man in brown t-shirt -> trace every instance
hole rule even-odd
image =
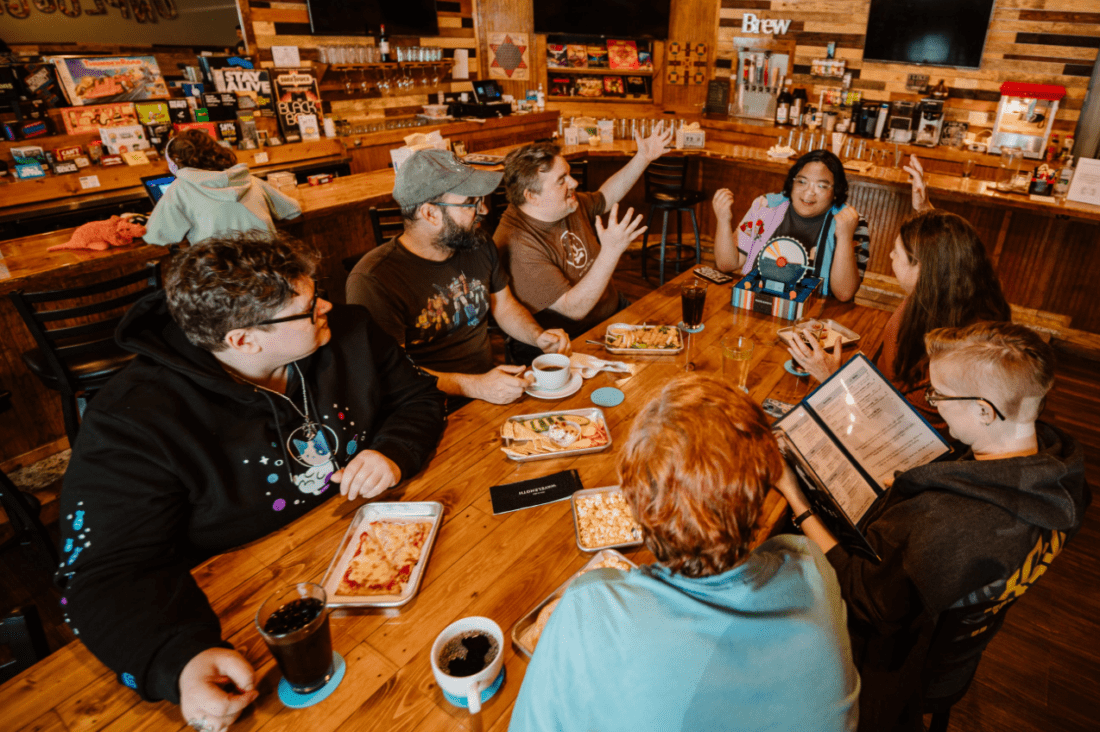
[[[552,143],[531,143],[512,152],[505,161],[504,183],[509,204],[493,237],[508,267],[516,295],[544,327],[561,327],[574,338],[621,309],[620,296],[610,280],[620,257],[635,237],[644,232],[641,215],[634,217],[630,208],[620,220],[617,205],[641,176],[647,165],[665,152],[671,139],[671,132],[660,129],[647,139],[636,138],[638,152],[631,161],[605,182],[596,193],[576,193],[577,182],[569,175],[569,164],[560,154],[560,147]],[[597,218],[610,210],[607,226]]]

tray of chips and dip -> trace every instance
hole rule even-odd
[[[857,333],[831,319],[817,321],[822,327],[814,330],[823,348],[831,349],[834,345],[839,338],[843,346],[859,341],[861,336]],[[800,326],[789,326],[778,330],[777,334],[789,347],[793,335]]]
[[[603,412],[598,407],[514,416],[508,419],[501,427],[502,450],[510,459],[521,462],[594,453],[607,449],[611,444],[611,438]]]
[[[575,492],[571,498],[577,546],[584,552],[595,552],[605,549],[629,548],[643,544],[642,531],[624,498],[620,486],[607,486],[598,488],[586,489]]]
[[[516,650],[529,659],[533,654],[540,635],[555,607],[568,586],[579,576],[595,569],[606,567],[612,567],[628,571],[638,566],[616,550],[606,549],[596,554],[580,569],[518,621],[511,629],[512,643]]]
[[[441,502],[393,502],[367,503],[357,511],[334,556],[321,583],[327,595],[329,607],[398,607],[409,602],[418,590],[444,511]]]
[[[673,355],[682,352],[684,345],[679,328],[672,325],[631,325],[623,323],[608,324],[605,332],[604,347],[608,353],[620,355]]]

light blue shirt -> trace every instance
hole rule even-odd
[[[293,218],[301,214],[301,207],[296,201],[257,178],[250,176],[247,165],[239,163],[224,171],[209,171],[192,168],[183,168],[177,172],[177,179],[167,189],[148,219],[144,240],[146,244],[171,245],[186,239],[193,244],[211,237],[258,230],[275,232],[273,217],[280,219]]]
[[[834,571],[818,548],[804,537],[778,536],[766,541],[735,568],[720,575],[696,579],[675,575],[658,565],[628,572],[606,568],[585,574],[570,586],[545,628],[519,692],[509,730],[525,731],[716,730],[831,732],[856,729],[859,679],[852,661],[844,606]]]

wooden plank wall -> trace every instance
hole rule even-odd
[[[313,36],[310,32],[308,12],[305,0],[237,0],[245,26],[250,51],[258,57],[261,65],[272,67],[271,46],[298,45],[303,65],[319,64],[319,47],[329,45],[373,44],[373,39],[363,36]],[[437,0],[439,35],[435,37],[390,37],[390,45],[435,46],[444,48],[444,58],[453,58],[455,49],[467,49],[469,53],[471,78],[479,78],[481,56],[475,19],[476,13],[474,0]],[[430,102],[426,93],[404,96],[333,99],[336,95],[323,93],[323,98],[331,99],[332,111],[338,117],[350,119],[385,116],[387,111],[419,111],[419,106]],[[467,91],[472,88],[469,82],[455,82],[445,86],[452,91]]]
[[[835,86],[810,75],[811,60],[825,57],[827,42],[836,42],[836,57],[846,59],[853,74],[853,87],[863,90],[864,97],[881,101],[920,98],[904,88],[907,74],[927,72],[933,85],[942,77],[951,92],[948,101],[949,118],[970,122],[972,129],[992,126],[1003,80],[1064,85],[1068,93],[1059,108],[1054,131],[1063,134],[1074,131],[1100,44],[1100,3],[1081,0],[997,0],[994,6],[980,70],[971,70],[864,62],[862,56],[870,0],[721,0],[717,74],[729,76],[745,11],[759,16],[793,21],[783,38],[797,42],[794,82],[810,91],[819,85]]]

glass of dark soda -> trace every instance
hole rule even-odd
[[[313,583],[298,583],[274,593],[259,608],[256,618],[257,628],[275,659],[284,678],[296,693],[304,694],[316,691],[331,679],[334,671],[334,664],[328,615],[325,608],[327,597],[323,588]]]
[[[698,329],[702,322],[707,288],[707,283],[698,279],[694,279],[682,284],[681,289],[683,324],[690,330]]]

